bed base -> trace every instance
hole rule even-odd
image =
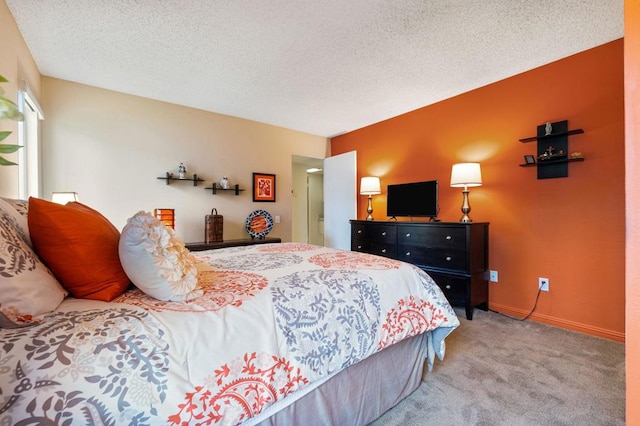
[[[332,377],[312,391],[301,397],[283,408],[276,406],[271,411],[280,410],[272,414],[267,410],[252,421],[244,424],[257,424],[261,426],[271,426],[301,424],[312,426],[317,425],[365,425],[375,420],[410,394],[420,385],[425,365],[427,336],[423,334],[398,343],[375,354],[363,361],[351,366]],[[259,420],[268,415],[267,419]],[[286,398],[282,403],[288,403]]]

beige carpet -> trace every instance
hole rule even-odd
[[[624,344],[618,343],[529,321],[519,322],[495,313],[476,310],[472,321],[465,320],[463,310],[456,310],[462,325],[447,338],[447,351],[444,362],[437,361],[434,370],[426,374],[422,384],[415,392],[375,422],[371,426],[402,425],[599,425],[625,425],[625,411]]]

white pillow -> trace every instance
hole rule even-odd
[[[202,295],[203,291],[197,288],[197,275],[196,260],[183,243],[174,233],[173,229],[166,227],[163,223],[148,212],[140,211],[128,220],[121,233],[119,244],[119,255],[122,266],[129,279],[142,291],[154,298],[165,301],[181,301],[193,299]]]
[[[16,201],[0,198],[0,328],[13,328],[37,324],[42,321],[43,315],[56,309],[68,293],[59,283],[50,271],[41,261],[32,248],[29,236],[28,225],[23,213],[14,208]]]

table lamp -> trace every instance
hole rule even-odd
[[[463,202],[461,208],[463,215],[459,222],[473,222],[468,215],[471,209],[468,196],[469,192],[468,188],[482,185],[481,169],[479,163],[459,163],[452,166],[450,187],[463,187]]]
[[[154,209],[154,216],[162,222],[165,226],[175,230],[175,209],[158,208],[160,209]]]
[[[360,195],[368,195],[368,204],[367,211],[368,215],[366,220],[370,221],[374,219],[372,215],[373,211],[372,204],[372,195],[376,195],[381,193],[380,186],[380,181],[379,177],[362,177],[360,187]]]
[[[78,194],[75,192],[52,192],[52,202],[60,204],[65,205],[69,202],[75,202],[79,201]]]

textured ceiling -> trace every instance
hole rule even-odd
[[[289,128],[323,136],[335,136],[456,95],[616,39],[623,37],[623,0],[121,0],[6,0],[8,5],[43,75]]]

